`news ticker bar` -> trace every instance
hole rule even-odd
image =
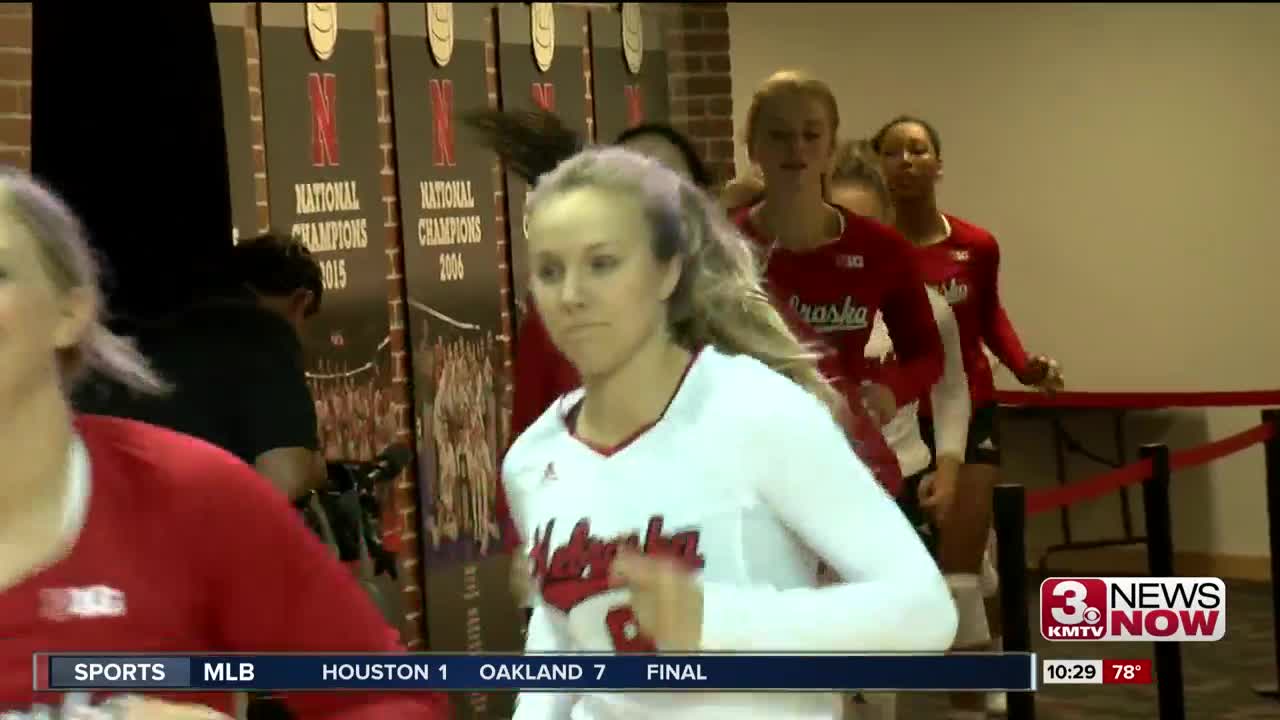
[[[1044,659],[1041,684],[1151,684],[1153,680],[1153,662],[1149,659],[1114,659],[1076,660]]]
[[[35,664],[36,691],[250,691],[254,692],[354,690],[531,691],[848,691],[861,690],[1032,691],[1037,688],[1038,659],[1031,653],[915,655],[461,655],[439,654],[403,655],[92,655],[36,654]]]

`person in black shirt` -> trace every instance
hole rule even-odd
[[[304,246],[289,238],[270,234],[242,241],[233,249],[228,289],[165,318],[124,323],[123,333],[135,336],[141,350],[173,390],[160,397],[143,397],[117,384],[95,378],[75,397],[78,411],[140,420],[195,436],[231,452],[255,468],[293,499],[326,485],[325,463],[319,452],[315,405],[305,379],[300,338],[302,323],[318,311],[323,292],[319,266]]]

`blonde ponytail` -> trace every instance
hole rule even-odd
[[[102,309],[104,302],[99,284],[99,269],[80,221],[62,200],[23,170],[0,167],[0,203],[8,217],[20,224],[34,241],[40,263],[58,293],[80,290],[88,294],[94,316],[77,344],[59,354],[59,367],[64,388],[68,393],[87,372],[95,372],[132,390],[148,394],[161,394],[169,389],[130,340],[114,333],[104,325]]]

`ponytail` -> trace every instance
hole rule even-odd
[[[486,109],[469,113],[462,120],[476,134],[480,144],[494,151],[509,169],[530,185],[583,148],[583,140],[572,130],[566,127],[555,114],[540,110],[503,111]]]

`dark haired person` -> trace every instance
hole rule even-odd
[[[122,325],[126,334],[136,336],[139,348],[159,375],[172,386],[172,392],[159,396],[140,395],[98,376],[75,395],[78,411],[139,420],[200,438],[226,450],[250,464],[292,499],[325,485],[324,462],[318,451],[316,408],[305,379],[300,332],[303,323],[320,309],[323,291],[319,266],[305,247],[289,237],[270,234],[244,240],[233,249],[226,287],[214,296],[201,300],[164,319]]]

